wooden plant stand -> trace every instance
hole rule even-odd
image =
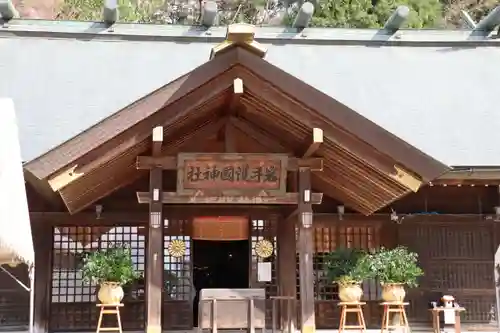
[[[348,329],[358,329],[362,332],[366,332],[366,326],[364,318],[362,306],[366,304],[365,302],[341,302],[337,305],[341,307],[341,312],[339,329],[339,333],[341,333]],[[346,325],[347,315],[349,313],[353,313],[357,315],[357,325]]]
[[[381,303],[384,308],[382,320],[381,333],[387,332],[392,329],[401,328],[407,333],[409,332],[409,325],[406,314],[405,307],[410,303],[402,302],[385,302]],[[399,321],[399,325],[391,325],[390,320],[392,314],[400,314]]]
[[[100,307],[100,312],[97,327],[96,333],[99,333],[103,331],[116,331],[120,333],[122,333],[122,329],[120,313],[120,307],[123,307],[123,304],[97,304],[97,307]],[[105,315],[116,315],[117,322],[118,326],[116,327],[102,327],[102,322],[104,314]]]

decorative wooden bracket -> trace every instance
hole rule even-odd
[[[400,167],[396,165],[395,164],[394,168],[396,171],[395,173],[390,175],[391,177],[403,185],[415,192],[417,192],[423,183],[421,179],[418,178],[409,172]]]

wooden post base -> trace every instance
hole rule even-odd
[[[365,302],[341,302],[338,304],[341,308],[341,312],[339,329],[339,333],[341,333],[347,329],[359,329],[363,333],[365,332],[366,326],[363,313],[362,306],[366,304]],[[349,313],[353,313],[357,315],[357,325],[346,325],[347,315]]]
[[[100,307],[100,312],[97,326],[96,333],[99,333],[105,331],[116,331],[120,333],[122,333],[122,329],[120,313],[119,308],[124,306],[122,305],[124,304],[97,304],[97,307]],[[117,327],[102,327],[102,322],[104,314],[105,315],[116,315],[117,321]]]
[[[398,302],[384,302],[380,304],[384,307],[382,320],[381,333],[385,331],[389,332],[390,329],[402,328],[406,333],[409,333],[409,325],[406,314],[405,307],[410,303]],[[391,325],[390,320],[392,314],[400,314],[399,321],[399,325]]]

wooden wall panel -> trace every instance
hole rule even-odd
[[[450,294],[454,296],[459,304],[464,306],[467,310],[463,316],[463,324],[485,327],[490,326],[495,316],[495,299],[493,270],[494,266],[494,222],[482,220],[478,217],[476,221],[465,221],[457,218],[456,222],[451,221],[441,222],[437,216],[431,220],[419,219],[404,221],[398,227],[399,243],[418,253],[420,262],[425,274],[420,280],[420,287],[409,291],[408,299],[412,305],[409,308],[409,319],[415,322],[428,322],[428,314],[425,308],[427,302],[438,299],[442,294]]]
[[[321,223],[315,227],[314,234],[315,240],[315,254],[313,259],[315,272],[315,294],[316,322],[317,328],[332,329],[338,328],[340,312],[337,303],[339,302],[337,285],[328,279],[324,271],[324,257],[330,252],[340,248],[358,248],[367,250],[380,247],[380,236],[381,224],[375,220],[368,224],[367,221],[343,220],[334,219],[332,214],[331,224],[324,218],[321,219]],[[373,314],[378,314],[378,305],[376,301],[380,294],[378,284],[373,281],[368,281],[363,284],[364,293],[364,297],[368,304],[365,310],[367,322],[368,326],[373,327],[379,324],[379,317]],[[298,297],[300,298],[300,291],[297,290]]]

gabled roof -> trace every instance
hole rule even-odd
[[[414,179],[413,184],[430,181],[447,171],[448,167],[408,144],[347,107],[268,62],[239,46],[227,51],[159,89],[135,102],[58,147],[25,165],[25,169],[38,178],[50,181],[52,188],[59,191],[70,211],[77,211],[133,179],[132,175],[140,174],[134,168],[135,157],[148,149],[148,138],[153,127],[163,123],[167,137],[174,139],[215,122],[216,112],[227,100],[227,94],[235,78],[241,78],[246,88],[242,99],[248,111],[243,117],[254,126],[283,139],[289,146],[294,147],[306,142],[313,127],[320,127],[325,132],[325,143],[318,153],[325,158],[325,171],[316,175],[316,183],[325,192],[366,214],[372,213],[407,193],[418,188],[405,182],[408,177]]]
[[[256,29],[256,38],[268,48],[266,60],[339,101],[407,142],[448,165],[459,166],[500,166],[500,133],[497,129],[500,115],[493,106],[497,104],[495,87],[500,84],[500,39],[474,35],[471,31],[400,30],[395,34],[370,29],[305,29],[299,32],[292,29],[262,27]],[[94,22],[64,22],[13,20],[0,31],[2,49],[8,51],[0,53],[2,75],[0,79],[0,95],[14,99],[18,116],[23,161],[32,160],[136,100],[204,63],[212,47],[224,37],[225,28],[198,29],[186,26],[115,24],[112,32]]]

